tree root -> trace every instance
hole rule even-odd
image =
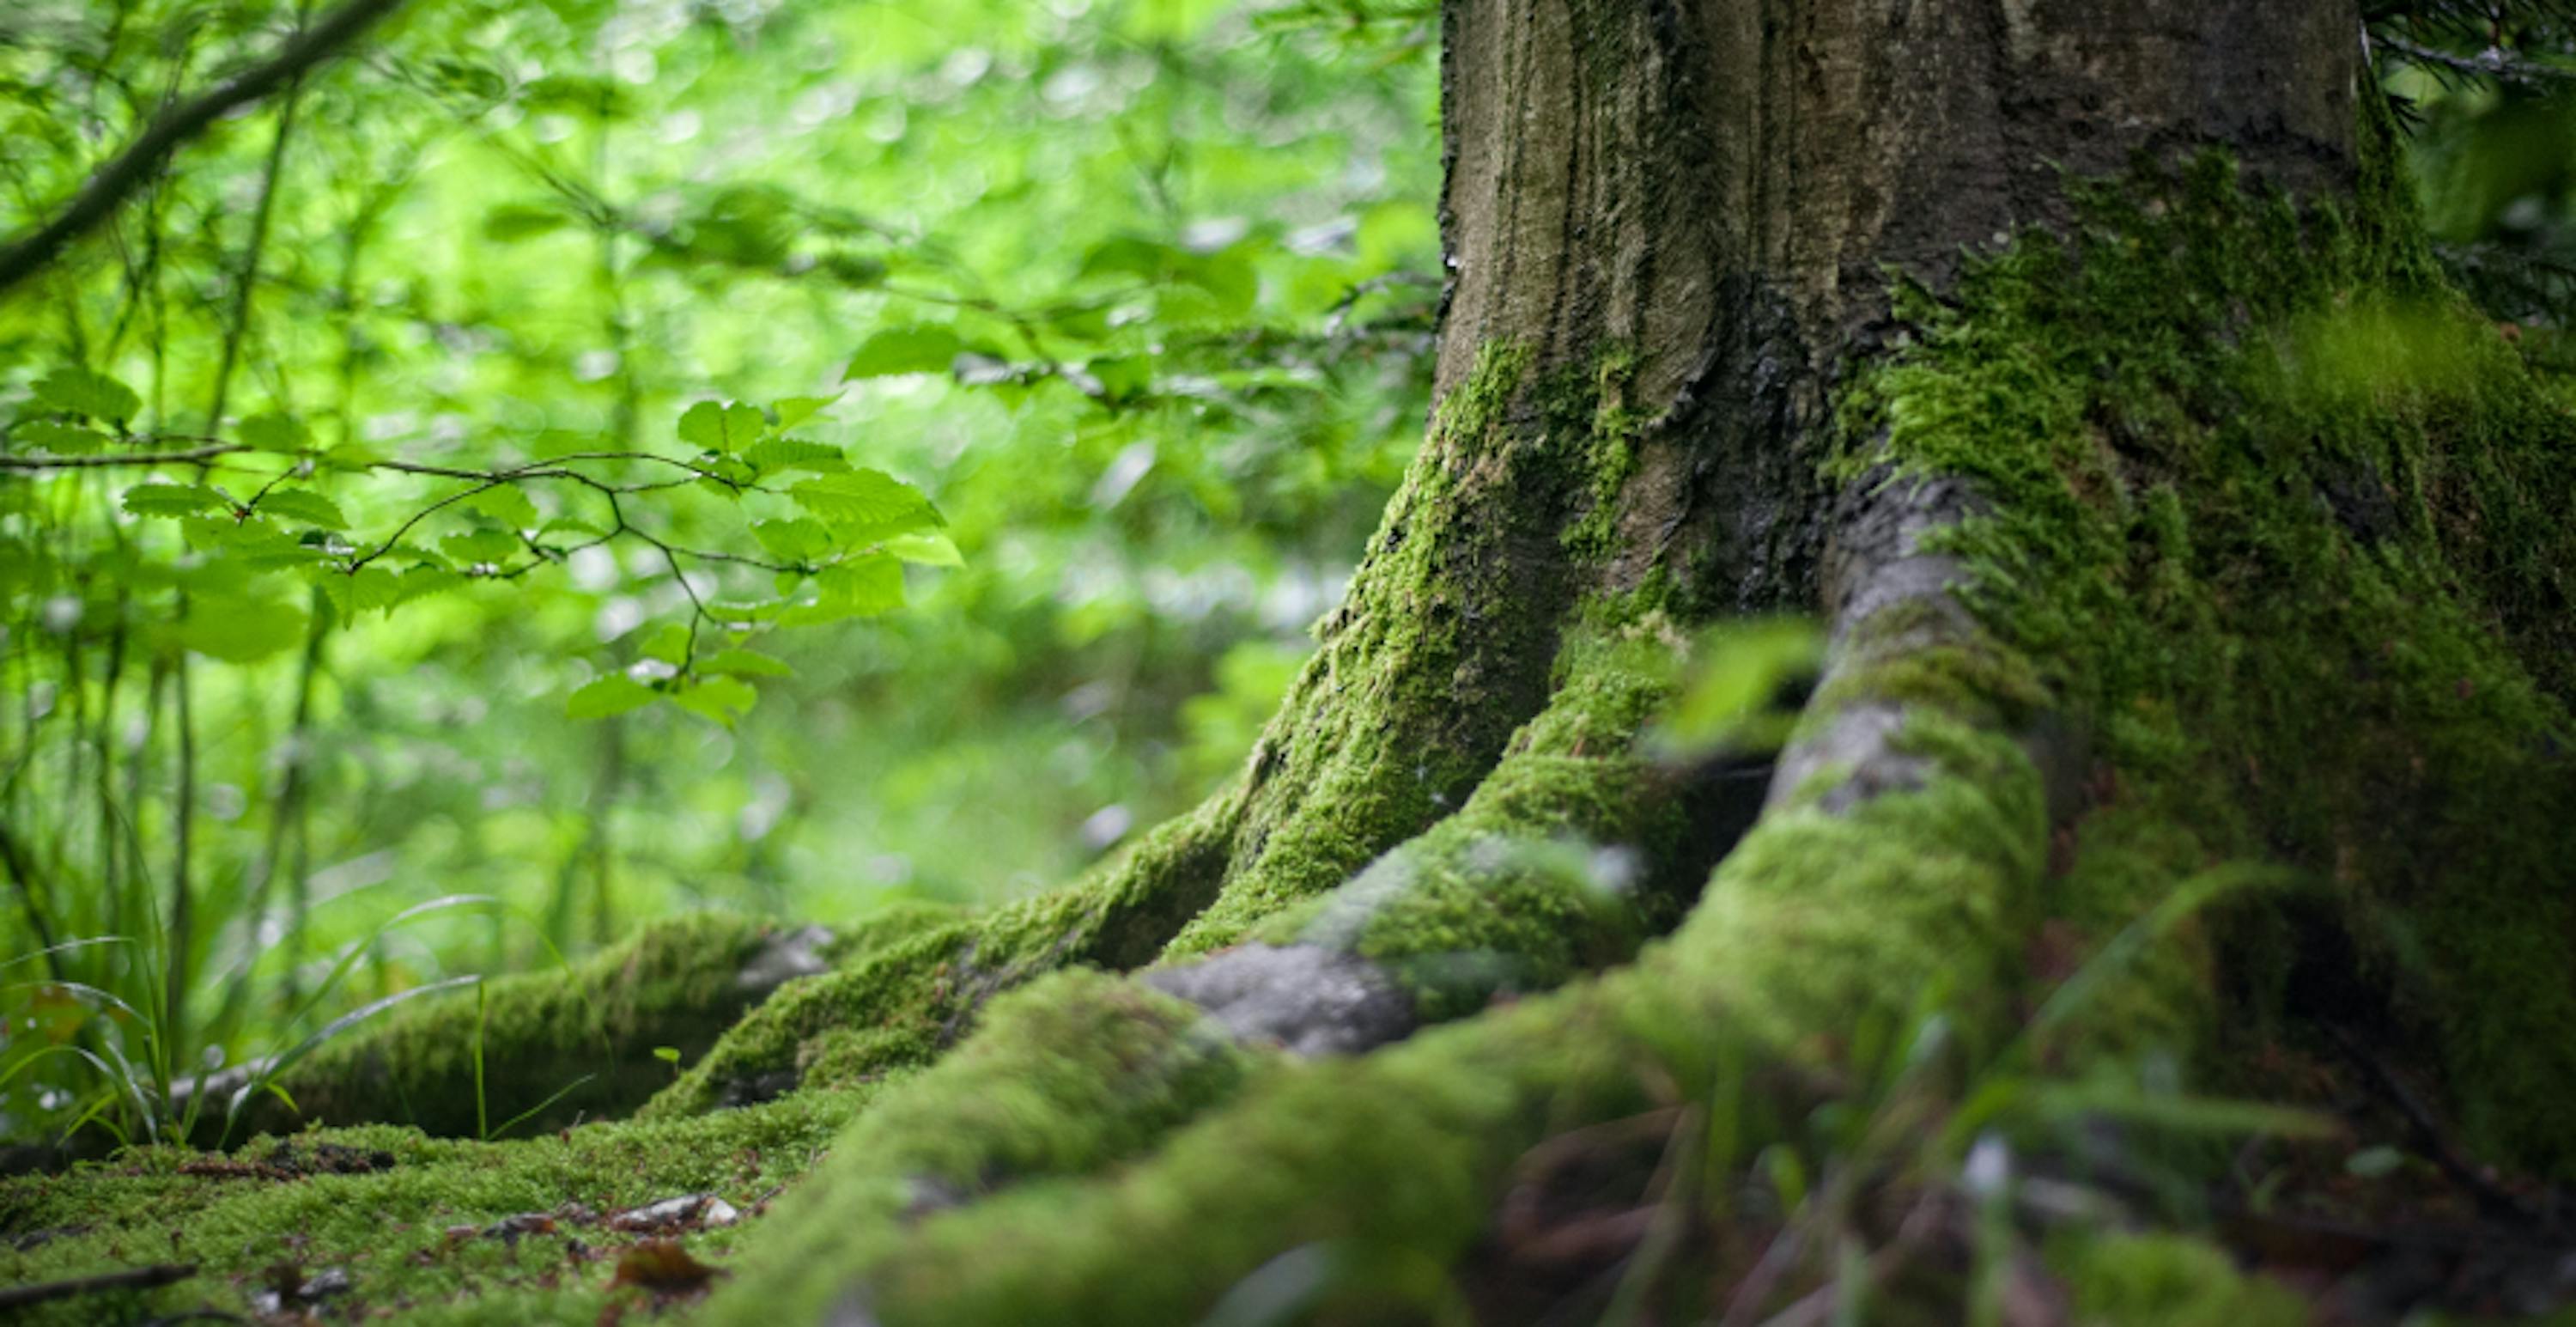
[[[1656,1105],[1680,1084],[1699,1092],[1723,1062],[1822,1065],[1835,1059],[1834,1030],[1916,1009],[1926,990],[2011,991],[2010,964],[2031,924],[2049,836],[2047,798],[2022,731],[2028,696],[1994,692],[1995,667],[1959,671],[1956,703],[1890,702],[1872,691],[1870,641],[1900,618],[1907,650],[1938,645],[1990,664],[1997,650],[1961,613],[1920,611],[1939,588],[1885,594],[1873,577],[1917,577],[1911,533],[1892,557],[1855,552],[1841,653],[1760,823],[1719,867],[1706,895],[1673,938],[1611,975],[1355,1058],[1276,1064],[1251,1075],[1227,1103],[1174,1130],[1152,1157],[1101,1178],[1034,1179],[849,1247],[846,1233],[882,1216],[902,1170],[886,1165],[904,1133],[887,1112],[899,1101],[923,1101],[925,1139],[955,1136],[937,1101],[963,1100],[966,1075],[942,1066],[894,1093],[812,1182],[788,1198],[755,1266],[713,1306],[717,1322],[834,1312],[846,1321],[1189,1320],[1271,1259],[1309,1245],[1334,1251],[1361,1284],[1403,1269],[1369,1265],[1387,1251],[1445,1266],[1482,1230],[1518,1156],[1555,1132]],[[1544,796],[1521,797],[1513,760],[1554,761],[1544,718],[1470,805],[1419,843],[1432,887],[1395,892],[1363,875],[1334,900],[1373,903],[1357,921],[1335,922],[1334,902],[1277,919],[1278,928],[1339,939],[1322,951],[1371,955],[1370,935],[1407,937],[1374,950],[1385,965],[1478,946],[1477,922],[1512,926],[1529,915],[1534,877],[1459,869],[1491,832],[1494,808],[1549,808],[1558,829],[1633,830],[1671,812],[1640,796],[1633,766],[1589,795],[1554,780]],[[1514,977],[1618,950],[1615,925],[1563,905],[1537,909],[1540,935],[1513,934],[1530,959]],[[1241,983],[1165,974],[1147,979],[1168,988],[1233,990]],[[1409,906],[1452,924],[1378,928]],[[1846,716],[1893,703],[1904,722],[1855,724]],[[2008,1007],[1998,998],[1959,1013],[1991,1025]],[[1012,1073],[1044,1073],[1044,1053],[1027,1055]],[[1459,1003],[1432,986],[1433,1008]]]

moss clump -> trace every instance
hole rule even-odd
[[[570,967],[492,980],[482,1001],[459,994],[406,1004],[321,1046],[277,1078],[296,1109],[268,1092],[246,1096],[228,1137],[293,1128],[304,1123],[408,1122],[434,1134],[472,1136],[484,1121],[505,1121],[562,1094],[525,1125],[532,1130],[630,1110],[670,1080],[670,1069],[653,1051],[670,1046],[693,1058],[707,1050],[768,989],[743,982],[744,969],[781,930],[759,919],[699,913],[649,926],[630,939]],[[225,1129],[224,1102],[212,1101],[201,1117],[204,1143]],[[483,1097],[477,1102],[474,1055],[479,1040]]]
[[[885,1072],[926,1064],[971,1028],[985,1000],[1040,975],[1075,963],[1124,968],[1142,965],[1211,897],[1239,807],[1228,793],[1161,827],[1093,877],[1066,888],[973,916],[908,913],[871,931],[875,946],[853,952],[835,972],[795,982],[731,1028],[706,1056],[646,1106],[646,1117],[667,1118],[774,1097],[794,1089],[860,1083]]]
[[[346,1274],[348,1287],[317,1310],[333,1320],[400,1312],[412,1322],[592,1323],[603,1315],[618,1254],[643,1236],[604,1225],[608,1214],[677,1196],[712,1192],[755,1223],[762,1200],[807,1171],[866,1094],[817,1092],[751,1109],[682,1121],[590,1125],[530,1140],[488,1144],[435,1138],[395,1125],[321,1130],[249,1144],[227,1158],[173,1147],[142,1149],[60,1175],[0,1181],[0,1225],[18,1237],[0,1248],[0,1283],[33,1283],[164,1261],[196,1265],[197,1276],[164,1289],[71,1299],[29,1312],[22,1321],[65,1324],[149,1318],[205,1310],[256,1318],[252,1301],[286,1267],[308,1277],[333,1268]],[[684,1243],[701,1259],[722,1267],[750,1224],[688,1234]],[[482,1233],[509,1216],[554,1213],[555,1229],[508,1238]]]
[[[1626,959],[1650,932],[1675,921],[1709,865],[1680,850],[1687,833],[1684,779],[1640,754],[1638,736],[1670,697],[1677,672],[1676,649],[1657,617],[1607,638],[1580,637],[1566,648],[1565,676],[1548,708],[1514,735],[1501,762],[1459,811],[1326,896],[1276,914],[1253,930],[1252,938],[1272,943],[1318,945],[1371,958],[1411,989],[1418,1017],[1434,1021],[1474,1012],[1495,996],[1549,989],[1576,974]]]
[[[2482,1152],[2558,1169],[2576,1163],[2576,1044],[2561,1034],[2576,1016],[2562,940],[2576,931],[2576,773],[2568,762],[2566,578],[2576,563],[2576,471],[2564,464],[2576,425],[2485,322],[2438,283],[2392,182],[2371,178],[2351,207],[2307,207],[2241,188],[2224,159],[2205,156],[2181,170],[2080,188],[2071,236],[2032,235],[1969,269],[1941,299],[1909,287],[1898,299],[1914,343],[1862,380],[1847,404],[1849,476],[1875,466],[1968,479],[1991,507],[1944,543],[1969,566],[1968,602],[2036,668],[2060,707],[2083,722],[2122,802],[2198,840],[2157,850],[2162,860],[2258,859],[2297,865],[2327,887],[2400,1020],[2416,1031]],[[2078,828],[2082,854],[2107,839],[2098,821]],[[2154,903],[2152,881],[2136,877],[2132,913]]]
[[[708,1315],[715,1322],[813,1321],[843,1297],[852,1273],[901,1240],[905,1225],[955,1203],[1054,1176],[1088,1174],[1141,1153],[1174,1127],[1236,1090],[1258,1062],[1203,1019],[1193,1006],[1109,974],[1069,970],[995,1001],[982,1034],[851,1124],[818,1175],[783,1202],[739,1292],[720,1296]]]
[[[2305,1300],[2288,1287],[2240,1272],[2228,1253],[2203,1240],[2168,1233],[2069,1240],[2051,1251],[2047,1261],[2068,1282],[2077,1323],[2095,1327],[2295,1327],[2311,1321]]]
[[[1225,885],[1215,905],[1184,929],[1165,956],[1185,958],[1241,941],[1264,917],[1342,885],[1373,859],[1459,809],[1495,766],[1512,734],[1549,700],[1563,621],[1592,567],[1612,552],[1616,498],[1634,468],[1638,418],[1626,403],[1635,354],[1616,345],[1575,366],[1542,366],[1526,343],[1484,345],[1472,374],[1440,402],[1426,446],[1391,504],[1343,607],[1324,623],[1324,641],[1255,750]]]

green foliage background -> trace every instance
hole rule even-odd
[[[11,857],[0,949],[13,955],[0,1131],[29,1137],[164,1078],[280,1048],[355,1004],[454,976],[558,961],[672,909],[712,907],[834,922],[904,897],[982,902],[1055,882],[1231,773],[1332,601],[1419,435],[1438,270],[1433,72],[1424,6],[1243,6],[1211,0],[510,3],[414,3],[292,94],[221,123],[106,229],[0,300],[0,456],[109,458],[234,448],[201,463],[0,473],[0,809]],[[47,215],[162,103],[268,51],[312,6],[191,0],[33,0],[0,17],[0,234]]]

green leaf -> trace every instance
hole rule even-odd
[[[857,541],[873,540],[946,524],[926,497],[914,488],[881,471],[865,468],[797,483],[789,492],[799,504],[831,524],[846,540]]]
[[[408,603],[427,596],[448,592],[466,584],[466,578],[451,570],[422,563],[398,576],[390,607]]]
[[[234,527],[228,540],[230,554],[258,572],[317,565],[328,561],[333,555],[328,548],[308,543],[263,521],[249,521]]]
[[[1094,359],[1085,364],[1085,370],[1098,385],[1102,396],[1110,400],[1128,400],[1143,393],[1151,386],[1153,375],[1153,359],[1148,356],[1124,356]]]
[[[361,472],[386,460],[384,455],[362,444],[350,443],[332,447],[321,454],[320,463],[328,468],[353,472]]]
[[[830,552],[833,546],[831,532],[822,522],[808,518],[759,520],[750,526],[752,535],[765,551],[780,561],[800,564],[812,561]]]
[[[884,329],[872,335],[859,347],[843,377],[849,380],[913,373],[946,371],[964,343],[952,329],[935,326],[908,326]]]
[[[792,668],[778,659],[746,649],[735,648],[718,651],[697,662],[696,670],[702,674],[747,677],[785,677],[794,675]]]
[[[678,437],[683,441],[718,454],[730,454],[750,445],[768,431],[765,420],[756,408],[736,403],[720,405],[712,401],[701,401],[691,406],[682,414],[677,427]]]
[[[317,571],[312,578],[338,611],[343,624],[352,622],[363,612],[392,607],[398,600],[399,580],[388,568],[369,566],[352,573],[329,569]]]
[[[273,412],[250,416],[237,426],[236,434],[239,441],[255,450],[266,452],[293,454],[309,449],[311,442],[307,427],[295,417]]]
[[[536,537],[541,538],[550,534],[565,533],[593,537],[603,537],[606,532],[589,522],[578,518],[562,516],[547,519],[535,532]]]
[[[1086,256],[1078,274],[1078,280],[1107,275],[1125,275],[1151,281],[1158,278],[1174,263],[1186,257],[1181,251],[1155,241],[1130,236],[1113,238],[1095,246]]]
[[[515,485],[504,484],[479,493],[462,504],[492,518],[509,531],[534,530],[542,520],[529,496]]]
[[[228,597],[203,597],[192,599],[188,614],[179,623],[175,633],[180,644],[191,651],[230,663],[249,663],[299,644],[306,629],[306,614],[291,605],[255,599]]]
[[[122,497],[122,507],[130,514],[147,517],[179,517],[207,511],[230,511],[232,505],[223,495],[203,485],[147,483],[126,490]]]
[[[49,408],[120,426],[136,414],[141,400],[132,390],[116,380],[83,368],[65,366],[55,369],[34,385],[35,399]]]
[[[773,410],[778,418],[777,429],[782,433],[808,420],[840,398],[840,393],[827,397],[793,397],[781,399],[773,404]]]
[[[255,509],[265,515],[299,522],[327,530],[339,531],[348,529],[347,521],[338,506],[328,496],[306,489],[274,489],[258,499]]]
[[[505,531],[486,529],[478,529],[450,534],[440,540],[440,550],[453,562],[463,566],[503,563],[524,547],[517,537]]]
[[[629,712],[651,704],[659,694],[621,672],[603,675],[575,690],[567,699],[567,715],[575,719],[597,719]]]
[[[729,728],[758,702],[758,692],[749,684],[727,675],[706,678],[676,693],[673,698],[680,707]]]
[[[22,445],[37,448],[56,455],[72,456],[93,454],[103,450],[110,440],[107,435],[96,430],[47,420],[23,420],[13,430],[13,438]]]
[[[560,210],[547,206],[528,204],[503,204],[487,212],[481,230],[486,239],[505,243],[547,234],[570,224],[571,218]]]
[[[823,605],[845,616],[870,616],[900,608],[904,602],[904,584],[900,561],[889,555],[874,554],[841,562],[818,573],[816,578]]]
[[[759,472],[768,473],[800,469],[818,473],[844,472],[851,469],[840,448],[800,439],[773,437],[759,442],[744,452],[742,459]]]
[[[943,567],[960,567],[964,565],[962,556],[952,540],[944,533],[931,532],[900,535],[884,540],[882,548],[903,561],[923,565]]]
[[[654,1057],[664,1062],[677,1066],[682,1058],[682,1053],[678,1048],[669,1046],[656,1046],[652,1052]]]
[[[640,653],[645,657],[676,665],[683,665],[687,662],[691,643],[691,633],[684,624],[673,622],[666,622],[656,627],[645,639],[640,648]]]

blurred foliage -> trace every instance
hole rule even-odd
[[[556,0],[408,5],[334,64],[192,143],[108,225],[0,300],[0,462],[1,584],[0,953],[10,954],[0,1133],[29,1136],[95,1108],[130,1132],[159,1108],[157,1083],[287,1045],[354,1004],[460,974],[552,961],[673,908],[716,907],[833,921],[902,895],[982,901],[1051,884],[1229,775],[1299,661],[1419,437],[1438,273],[1429,6],[1158,0]],[[256,61],[322,7],[299,0],[25,0],[0,11],[0,237],[47,218],[169,100]],[[458,893],[490,899],[377,932],[407,907]]]

